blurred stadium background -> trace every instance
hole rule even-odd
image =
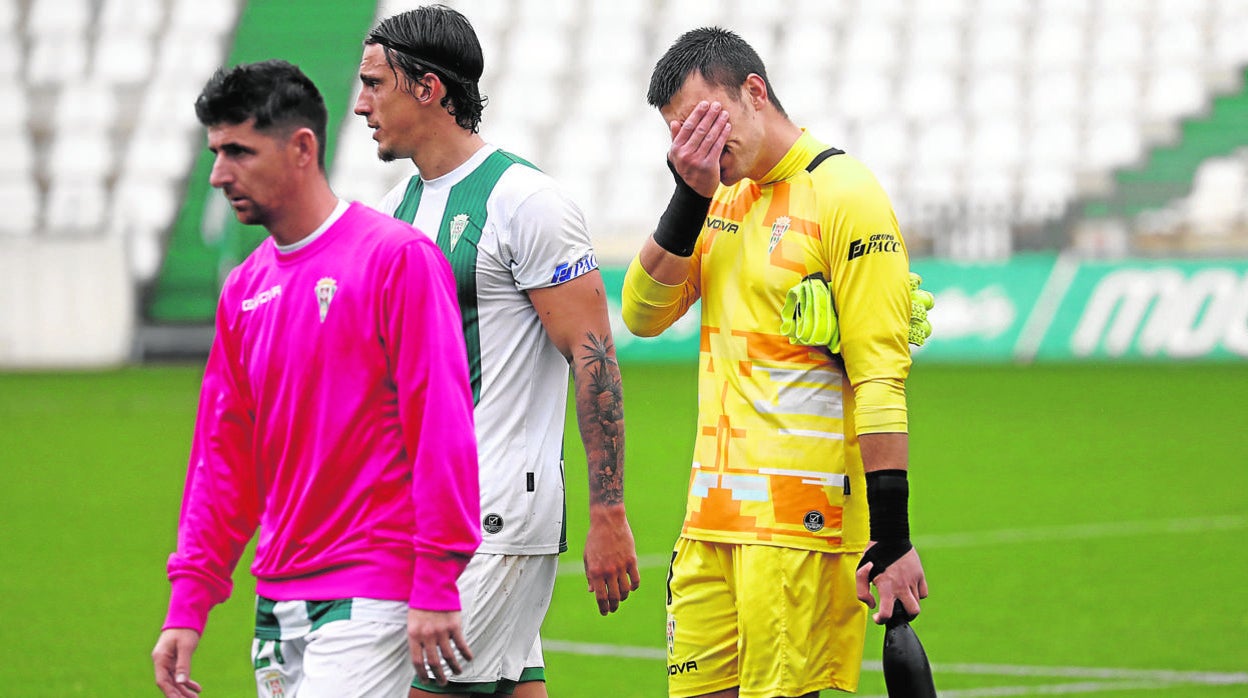
[[[718,22],[746,36],[765,59],[778,95],[795,121],[867,162],[891,194],[917,270],[937,297],[934,338],[919,352],[911,382],[915,519],[936,593],[920,623],[944,695],[964,697],[1098,693],[1195,697],[1248,695],[1248,613],[1233,601],[1248,569],[1243,395],[1248,382],[1248,0],[447,0],[474,21],[486,51],[484,137],[533,160],[567,185],[586,210],[614,304],[624,265],[649,232],[670,191],[664,125],[643,99],[652,63],[680,32]],[[0,611],[0,695],[152,695],[147,658],[167,592],[161,566],[171,544],[200,370],[221,280],[264,234],[238,225],[207,179],[209,165],[191,103],[218,66],[281,56],[302,66],[324,91],[331,114],[330,177],[339,195],[372,203],[410,171],[410,163],[380,164],[362,119],[351,114],[362,37],[375,19],[419,4],[411,0],[0,0],[0,432]],[[649,341],[616,331],[628,399],[630,510],[647,581],[623,614],[597,619],[576,573],[585,498],[578,442],[568,441],[570,551],[547,626],[553,695],[661,696],[662,573],[683,507],[686,466],[693,402],[697,318]],[[249,580],[242,569],[234,600],[217,610],[196,670],[215,695],[248,695]],[[881,695],[877,634],[869,637],[863,693]]]
[[[667,131],[643,98],[652,62],[682,30],[704,23],[724,23],[749,39],[767,62],[778,94],[796,121],[867,162],[890,192],[919,272],[972,269],[963,286],[932,286],[951,295],[935,313],[943,329],[932,342],[994,333],[1027,341],[995,358],[1044,357],[1046,317],[1089,272],[1093,287],[1125,268],[1118,299],[1193,307],[1244,305],[1244,268],[1227,260],[1248,258],[1248,1],[1232,0],[453,0],[477,26],[486,54],[484,135],[558,176],[586,209],[604,267],[623,265],[648,232],[671,187],[662,163]],[[341,195],[371,203],[410,170],[410,163],[379,163],[363,120],[350,114],[361,37],[375,19],[417,4],[412,0],[366,2],[250,0],[7,0],[0,7],[0,207],[0,308],[0,366],[100,365],[203,348],[220,279],[261,237],[233,221],[221,197],[208,187],[203,137],[190,105],[208,75],[220,65],[279,56],[300,64],[321,86],[331,109],[332,182]],[[1246,340],[1233,336],[1205,353],[1244,355]],[[1141,352],[1164,353],[1169,338],[1153,336]],[[1046,291],[1013,281],[1021,275],[1051,282]],[[1051,321],[1070,330],[1078,326],[1063,310]],[[947,352],[987,358],[966,344]],[[1201,334],[1201,322],[1188,311],[1190,332]],[[1198,260],[1184,267],[1155,262]]]

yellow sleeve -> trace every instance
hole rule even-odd
[[[831,267],[831,288],[840,323],[843,361],[855,398],[855,425],[858,434],[908,431],[905,385],[911,363],[908,341],[910,302],[908,287],[908,255],[891,203],[880,185],[865,167],[851,158],[845,158],[836,168],[818,169],[816,175],[836,175],[838,195],[824,224],[824,240]]]
[[[696,282],[699,266],[696,261],[700,258],[701,241],[699,240],[691,259],[689,279],[681,285],[668,285],[655,280],[644,268],[636,256],[631,262],[625,276],[622,292],[622,317],[629,330],[637,336],[646,337],[657,336],[679,319],[698,300],[699,292]]]

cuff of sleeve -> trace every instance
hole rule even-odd
[[[624,288],[632,294],[634,298],[656,307],[663,307],[672,305],[680,301],[683,293],[683,284],[671,285],[665,284],[654,279],[646,270],[639,260],[635,257],[630,264],[626,272],[624,283]]]
[[[443,612],[461,610],[461,606],[457,580],[471,558],[449,555],[437,557],[418,556],[415,561],[412,585],[409,601],[409,607],[422,610]]]
[[[874,380],[861,383],[855,388],[855,426],[858,434],[871,433],[895,433],[908,431],[908,419],[904,383],[898,380]]]
[[[172,580],[172,591],[165,621],[161,629],[185,628],[194,630],[202,635],[211,609],[215,604],[210,590],[189,577],[180,577]]]

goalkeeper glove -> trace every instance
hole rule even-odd
[[[784,306],[781,312],[781,333],[788,338],[791,344],[806,346],[826,346],[834,353],[840,353],[839,325],[829,288],[820,271],[806,277],[787,292]]]
[[[781,333],[788,338],[791,344],[806,346],[826,346],[834,353],[840,353],[839,323],[829,288],[820,271],[808,276],[788,291],[781,314]],[[934,305],[934,298],[931,293],[920,288],[922,278],[917,274],[910,272],[908,282],[910,290],[911,309],[908,333],[908,342],[921,347],[931,335],[932,328],[926,314]]]
[[[918,274],[911,272],[909,276],[909,283],[911,303],[911,313],[908,337],[908,342],[917,346],[922,346],[930,336],[933,328],[927,318],[928,311],[934,306],[934,298],[931,292],[919,289],[922,279]]]

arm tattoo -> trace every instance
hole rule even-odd
[[[574,364],[573,372],[576,385],[576,400],[579,426],[588,461],[591,504],[619,504],[623,502],[623,464],[624,446],[622,384],[612,342],[608,333],[600,337],[589,331]]]

